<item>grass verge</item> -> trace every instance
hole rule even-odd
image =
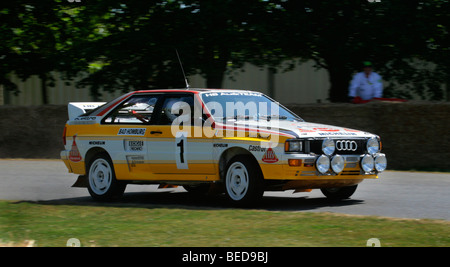
[[[235,209],[218,209],[166,208],[158,206],[110,206],[48,205],[36,203],[0,201],[0,244],[20,244],[27,240],[34,240],[34,246],[65,246],[69,238],[77,238],[85,248],[90,246],[201,247],[233,247],[237,246],[250,247],[328,246],[326,247],[345,246],[365,247],[369,238],[378,238],[383,246],[450,246],[450,221],[430,220],[393,219],[363,216],[353,216],[324,213],[294,212]]]

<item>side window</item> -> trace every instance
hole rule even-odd
[[[159,96],[151,95],[145,95],[143,96],[135,96],[126,101],[114,110],[105,118],[104,123],[111,124],[146,124],[150,123]]]
[[[191,125],[193,122],[194,107],[194,103],[193,96],[188,96],[167,97],[165,98],[162,106],[160,120],[158,125],[172,125],[173,123],[187,125]]]

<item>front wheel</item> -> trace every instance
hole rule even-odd
[[[91,161],[88,170],[88,190],[92,198],[99,201],[108,201],[120,198],[123,194],[126,188],[126,184],[122,182],[116,180],[114,169],[112,162],[110,158],[107,154],[100,154]]]
[[[244,156],[236,156],[231,159],[227,166],[225,178],[225,184],[227,196],[232,202],[240,204],[250,204],[255,202],[261,198],[264,192],[263,180],[262,174],[258,165],[255,161],[248,157]]]
[[[355,185],[346,187],[330,188],[322,188],[321,190],[324,195],[329,199],[334,200],[338,200],[347,199],[351,197],[354,193],[356,190],[358,185]]]

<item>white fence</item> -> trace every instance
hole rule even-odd
[[[330,85],[327,70],[316,70],[313,66],[313,62],[307,62],[297,66],[293,71],[285,72],[278,71],[275,75],[271,73],[268,68],[261,68],[248,64],[244,66],[243,72],[237,71],[224,79],[223,88],[232,89],[241,89],[259,91],[269,95],[272,88],[274,98],[278,101],[284,104],[291,104],[327,102],[328,92]],[[0,93],[0,105],[3,103],[13,105],[42,105],[41,81],[36,75],[23,82],[18,77],[12,77],[12,81],[18,85],[20,92],[17,96],[8,92],[4,92],[5,96],[2,101],[3,94]],[[69,102],[76,102],[93,101],[93,97],[90,94],[89,89],[78,89],[72,84],[67,86],[64,80],[56,80],[53,88],[47,87],[48,104],[66,104]],[[191,88],[206,88],[206,81],[199,75],[188,77]],[[102,92],[101,101],[108,101],[122,94],[122,92],[109,93],[107,92]]]

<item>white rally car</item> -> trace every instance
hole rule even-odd
[[[167,89],[131,92],[108,103],[69,103],[69,119],[65,127],[63,136],[65,148],[61,153],[61,157],[70,172],[80,175],[76,185],[86,186],[94,200],[109,200],[121,197],[127,184],[159,184],[163,186],[182,186],[191,192],[222,189],[232,202],[245,203],[257,201],[265,191],[290,190],[297,192],[308,192],[312,189],[321,189],[325,196],[334,199],[349,198],[364,179],[377,179],[378,173],[385,170],[387,165],[386,156],[380,152],[381,144],[379,136],[362,131],[307,122],[270,98],[259,92],[236,90],[201,89],[171,90]]]

